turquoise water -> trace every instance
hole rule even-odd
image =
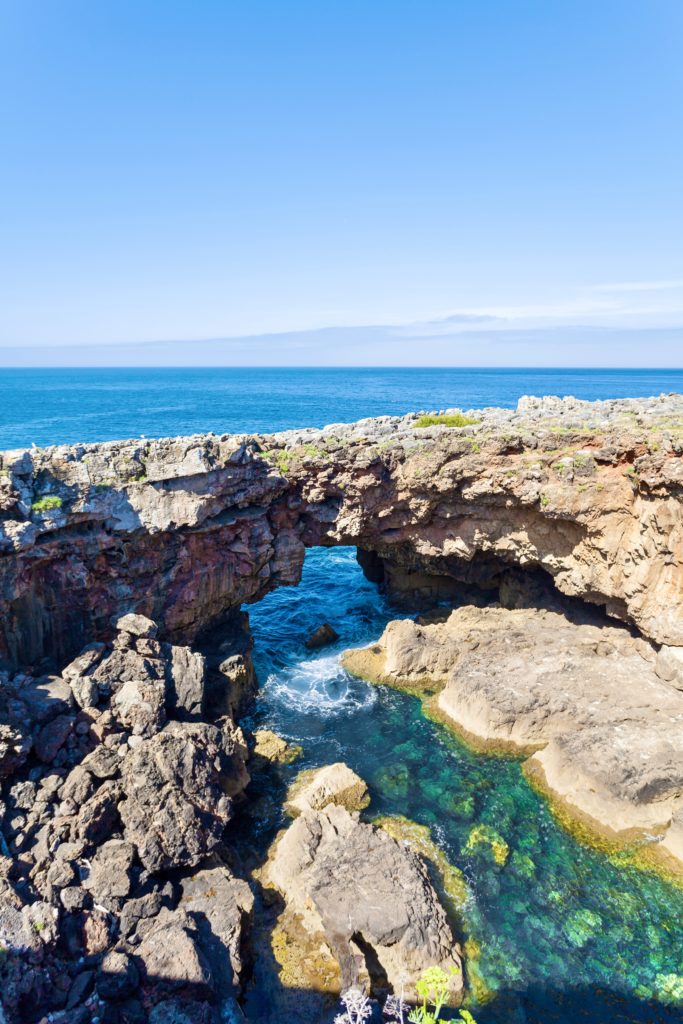
[[[654,876],[623,865],[579,844],[554,821],[546,805],[525,782],[518,760],[473,755],[444,727],[424,718],[418,699],[351,678],[338,666],[338,650],[377,638],[392,614],[360,572],[352,548],[309,551],[301,586],[272,593],[251,611],[261,691],[254,724],[265,724],[304,747],[303,759],[285,773],[289,777],[301,768],[344,760],[367,781],[373,799],[366,815],[401,814],[427,826],[451,862],[465,872],[471,893],[464,914],[465,935],[482,947],[477,969],[496,998],[475,1012],[479,1024],[508,1021],[530,1024],[583,1020],[614,1024],[679,1021],[683,1014],[666,1000],[677,984],[683,1001],[683,893]],[[342,636],[337,647],[317,654],[306,654],[304,637],[323,621],[329,621]],[[483,824],[493,828],[510,848],[505,865],[497,864],[489,844],[467,846],[473,827]],[[271,825],[270,834],[284,820],[280,817]]]
[[[154,437],[207,432],[260,432],[354,420],[369,416],[448,407],[514,406],[520,394],[569,394],[585,399],[646,396],[683,389],[683,370],[480,369],[383,369],[169,368],[165,369],[0,369],[0,449],[23,446],[100,441],[141,436]]]

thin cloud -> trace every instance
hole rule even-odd
[[[639,292],[673,290],[683,288],[683,279],[673,279],[669,280],[645,281],[607,283],[590,286],[590,291],[607,292]]]

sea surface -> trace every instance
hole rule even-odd
[[[628,856],[603,855],[573,839],[557,822],[545,802],[528,786],[517,759],[472,754],[448,729],[425,718],[417,698],[350,678],[339,665],[338,654],[344,647],[372,642],[395,614],[362,575],[352,549],[310,550],[299,587],[277,591],[250,609],[260,690],[252,725],[267,725],[303,747],[302,760],[282,772],[272,791],[258,794],[275,816],[236,822],[240,841],[263,853],[284,820],[276,798],[298,769],[343,760],[368,781],[372,800],[365,816],[403,815],[431,829],[431,837],[468,879],[468,896],[461,915],[461,938],[469,940],[470,976],[478,997],[470,1006],[479,1024],[672,1024],[683,1017],[683,890],[636,867]],[[570,394],[586,399],[649,395],[683,390],[683,370],[281,370],[0,370],[0,448],[201,432],[265,431],[351,420],[367,416],[451,407],[514,406],[520,394]],[[250,1024],[331,1024],[335,1010],[303,993],[295,993],[296,1011],[280,988],[272,958],[260,957],[246,1003]],[[304,650],[305,637],[324,620],[340,633],[340,643],[315,655]],[[489,844],[471,842],[472,832],[481,826],[494,830],[509,850],[504,864],[497,863]]]
[[[650,396],[673,391],[683,392],[683,370],[482,369],[371,369],[186,368],[146,369],[0,369],[0,448],[102,441],[136,437],[161,437],[196,433],[269,432],[298,427],[353,421],[364,417],[453,407],[476,408],[491,406],[514,407],[520,395],[571,395],[584,399]]]

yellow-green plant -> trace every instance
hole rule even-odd
[[[417,428],[439,425],[450,427],[461,427],[478,424],[480,421],[476,419],[468,417],[460,413],[455,414],[429,415],[424,415],[419,418],[414,426]]]
[[[448,972],[437,966],[424,970],[415,986],[418,997],[422,1001],[422,1005],[415,1008],[409,1013],[408,1020],[411,1024],[436,1024],[440,1019],[440,1013],[449,995],[449,979],[457,973],[457,968],[453,966],[449,968]]]

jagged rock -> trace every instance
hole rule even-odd
[[[152,620],[141,614],[129,613],[119,618],[115,625],[118,632],[128,633],[135,637],[147,639],[155,639],[158,631],[158,627]]]
[[[622,627],[574,622],[559,613],[534,609],[476,608],[469,606],[454,610],[444,621],[424,625],[407,620],[389,624],[378,645],[345,654],[344,664],[364,677],[403,686],[439,689],[438,707],[457,728],[484,745],[513,747],[531,754],[525,769],[564,803],[568,811],[629,839],[632,831],[665,831],[683,801],[683,693],[661,679],[661,654]]]
[[[144,866],[150,871],[198,864],[218,843],[223,828],[230,816],[230,801],[221,789],[220,760],[224,756],[224,734],[213,725],[172,722],[158,735],[146,740],[125,758],[123,766],[123,784],[126,798],[119,807],[126,839],[133,843]]]
[[[182,896],[179,906],[194,921],[201,949],[209,964],[216,988],[222,995],[238,988],[244,967],[242,947],[243,933],[248,926],[253,911],[254,897],[247,883],[233,876],[226,868],[221,866],[200,871],[182,882]]]
[[[31,721],[41,723],[49,722],[59,716],[66,716],[72,707],[73,699],[70,688],[66,682],[60,677],[51,676],[34,679],[26,676],[26,681],[19,691],[19,696],[22,702],[26,707],[28,715]]]
[[[117,1002],[122,1000],[136,992],[139,984],[139,975],[137,967],[131,957],[120,951],[112,950],[105,955],[99,967],[96,982],[97,992],[101,998]]]
[[[186,913],[177,910],[173,912],[163,909],[153,920],[141,922],[138,932],[142,940],[136,948],[135,957],[141,964],[146,981],[160,992],[182,990],[184,995],[198,997],[210,997],[213,991],[213,980],[208,962],[200,949],[194,922]]]
[[[47,764],[52,763],[60,750],[72,732],[76,719],[70,715],[59,715],[41,728],[35,740],[35,752],[39,759]]]
[[[185,647],[164,645],[162,649],[166,656],[166,688],[168,705],[174,717],[191,719],[200,717],[204,709],[205,675],[206,666],[204,656]]]
[[[131,870],[135,852],[132,844],[123,840],[112,839],[100,846],[91,861],[89,873],[82,883],[84,888],[90,892],[96,902],[107,907],[110,901],[127,897],[131,889]]]
[[[30,738],[19,729],[5,724],[0,724],[0,779],[13,775],[25,762],[32,745]]]
[[[315,650],[331,644],[335,642],[339,639],[339,635],[329,623],[324,623],[315,630],[306,640],[305,645],[308,650]]]
[[[317,769],[307,770],[300,773],[290,788],[287,795],[286,806],[289,811],[296,814],[311,810],[321,810],[329,804],[335,804],[343,807],[350,811],[359,811],[368,805],[369,799],[366,783],[342,761]]]
[[[165,683],[160,680],[129,680],[117,689],[112,699],[112,711],[119,724],[136,736],[152,736],[162,728],[166,720],[165,701]]]
[[[321,811],[307,811],[300,815],[278,841],[264,870],[264,880],[284,894],[288,912],[298,914],[306,930],[329,944],[342,968],[342,989],[356,982],[359,959],[364,960],[371,976],[375,973],[372,961],[376,958],[392,986],[398,991],[404,983],[407,998],[415,998],[415,983],[423,969],[434,965],[456,969],[450,981],[450,1002],[458,1002],[463,985],[460,953],[445,912],[432,885],[426,867],[415,853],[372,825],[362,823],[342,807],[330,805]]]
[[[117,807],[122,791],[121,784],[116,780],[105,780],[94,794],[80,809],[76,818],[75,833],[78,837],[87,841],[93,845],[97,845],[111,834],[117,821],[118,815]]]

